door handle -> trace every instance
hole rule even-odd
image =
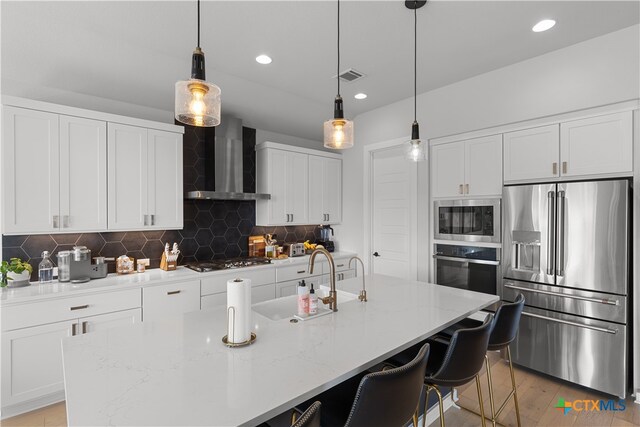
[[[87,327],[88,321],[83,321],[82,324],[82,334],[88,333],[87,332]]]
[[[555,257],[555,209],[555,191],[548,191],[548,201],[547,244],[547,268],[546,273],[550,275],[554,274],[555,266],[554,267]]]
[[[77,333],[77,323],[73,323],[75,324],[72,324],[72,336],[75,336]]]
[[[459,187],[459,194],[464,194],[463,185],[464,184],[460,184]]]
[[[294,222],[294,214],[291,214],[291,222]]]
[[[558,260],[556,268],[556,275],[560,276],[564,276],[565,256],[564,246],[565,236],[564,237],[565,231],[565,191],[558,191],[558,241]]]
[[[562,163],[562,173],[565,174],[567,173],[567,163],[568,162],[564,161]]]
[[[558,166],[557,162],[553,162],[552,165],[552,173],[554,176],[557,175],[557,166]]]
[[[150,217],[152,227],[153,226],[155,225],[155,214],[151,214]]]
[[[173,295],[178,294],[182,291],[180,290],[174,290],[176,291],[171,291],[167,292],[167,295]]]
[[[53,215],[52,219],[53,227],[54,228],[59,228],[59,215]]]
[[[454,257],[439,255],[433,255],[433,258],[437,260],[444,260],[462,263],[468,265],[469,263],[474,264],[491,265],[496,266],[501,265],[499,261],[488,260],[478,259],[464,258]]]
[[[466,194],[469,194],[469,184],[465,184],[465,190]]]
[[[537,318],[554,322],[593,330],[600,332],[603,332],[611,334],[617,334],[619,329],[612,329],[599,327],[580,323],[576,322],[559,319],[549,317],[532,313],[522,311],[522,315],[529,317]]]
[[[76,306],[70,307],[71,312],[72,311],[84,309],[88,308],[89,306],[87,303],[86,305]]]
[[[64,228],[68,228],[69,227],[70,219],[69,215],[63,215],[62,227]]]
[[[148,225],[148,215],[144,214],[146,215],[143,215],[143,225],[146,226]]]
[[[380,257],[380,255],[377,251],[372,254],[374,257]]]
[[[589,302],[618,306],[620,301],[609,299],[605,299],[586,297],[578,295],[566,294],[558,292],[547,291],[543,290],[523,287],[516,286],[508,283],[503,286],[510,289],[528,292],[536,293],[573,299]]]

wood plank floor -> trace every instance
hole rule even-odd
[[[520,368],[516,368],[516,378],[523,426],[589,426],[608,427],[640,426],[640,405],[633,403],[632,399],[627,399],[627,409],[623,411],[579,412],[571,411],[566,415],[554,407],[560,398],[570,401],[584,399],[609,399],[610,397]],[[1,421],[1,427],[23,427],[32,426],[49,427],[66,426],[66,412],[64,402]],[[510,379],[508,365],[498,357],[497,353],[491,353],[492,374],[497,406],[498,408],[510,390]],[[462,409],[452,407],[445,412],[446,425],[454,427],[480,426],[479,417]],[[477,411],[479,407],[477,400],[475,382],[459,389],[459,404]],[[514,405],[509,402],[500,418],[500,422],[507,426],[517,426]],[[483,387],[484,407],[488,411],[489,405],[488,390],[485,373],[481,379]],[[439,427],[439,421],[435,421],[430,427]]]

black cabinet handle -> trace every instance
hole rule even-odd
[[[377,251],[373,253],[373,256],[376,257],[380,257],[379,253]]]
[[[167,295],[173,295],[178,294],[182,291],[181,290],[177,290],[175,291],[171,291],[167,292]]]

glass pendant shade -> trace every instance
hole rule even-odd
[[[324,147],[332,149],[345,149],[353,147],[354,143],[353,121],[342,118],[333,118],[335,119],[324,121]]]
[[[406,159],[416,162],[422,161],[426,160],[426,146],[422,141],[418,139],[419,140],[412,140],[408,142],[406,149]]]
[[[185,81],[178,81],[175,85],[175,117],[179,122],[193,126],[204,127],[212,127],[220,124],[221,104],[221,91],[219,87],[203,80],[193,78]]]

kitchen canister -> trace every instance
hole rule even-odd
[[[223,339],[224,344],[231,347],[240,346],[250,344],[256,339],[256,334],[251,332],[252,313],[251,310],[251,280],[238,278],[227,282],[227,334]]]

